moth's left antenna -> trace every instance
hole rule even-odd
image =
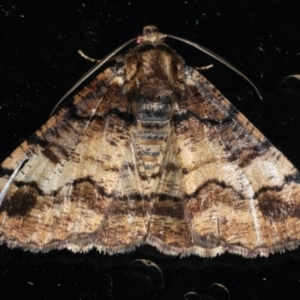
[[[88,71],[68,90],[58,102],[55,106],[51,112],[50,116],[52,116],[55,112],[59,105],[77,88],[88,78],[93,74],[110,59],[114,56],[120,51],[134,41],[137,40],[137,36],[136,38],[131,39],[113,51],[104,58],[101,60]]]

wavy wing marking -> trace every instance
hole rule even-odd
[[[23,160],[27,160],[11,184],[3,199],[0,209],[0,239],[12,247],[18,246],[35,251],[45,251],[55,248],[68,248],[74,251],[83,251],[95,246],[95,238],[101,232],[102,237],[101,244],[103,251],[111,252],[124,251],[131,248],[143,238],[147,228],[143,208],[143,197],[138,195],[142,189],[137,173],[131,170],[137,167],[130,147],[132,119],[125,100],[120,98],[120,77],[116,76],[116,70],[108,69],[74,98],[73,104],[53,117],[39,130],[11,154],[1,166],[0,188],[4,187],[10,176]],[[121,193],[121,189],[127,189],[125,194],[129,195],[129,200]]]
[[[193,70],[186,69],[189,94],[187,98],[186,108],[181,108],[177,111],[176,120],[177,143],[180,150],[178,156],[181,162],[183,197],[186,218],[192,239],[191,247],[184,251],[188,254],[194,253],[203,256],[213,256],[226,251],[252,257],[259,255],[266,256],[273,252],[296,248],[299,244],[300,236],[300,174],[286,158],[242,115],[203,77]]]

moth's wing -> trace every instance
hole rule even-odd
[[[182,197],[182,184],[181,163],[178,159],[178,144],[174,126],[171,126],[165,147],[166,151],[160,167],[159,178],[156,177],[152,180],[157,180],[159,184],[155,184],[156,188],[152,195],[151,208],[151,217],[149,223],[149,228],[146,240],[147,243],[155,247],[162,252],[169,255],[176,255],[181,254],[187,250],[191,245],[191,240],[188,225],[186,221]]]
[[[267,256],[271,253],[296,248],[300,243],[300,174],[280,151],[276,148],[201,75],[193,69],[185,68],[187,87],[186,101],[180,104],[175,114],[175,127],[177,138],[178,153],[177,157],[181,167],[181,187],[183,195],[184,214],[189,230],[190,245],[180,251],[181,255],[196,254],[203,256],[214,256],[225,251],[240,254],[246,257]]]
[[[107,69],[77,95],[70,107],[63,109],[11,154],[3,163],[0,170],[0,242],[13,247],[17,246],[34,251],[45,251],[55,248],[66,248],[76,251],[83,251],[95,246],[100,250],[110,253],[129,250],[142,242],[147,229],[142,191],[137,172],[135,154],[131,144],[132,116],[127,102],[121,93],[122,74],[115,69]],[[20,167],[16,176],[11,174]]]

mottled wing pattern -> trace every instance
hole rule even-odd
[[[109,254],[128,251],[145,243],[155,246],[163,253],[183,256],[194,254],[201,256],[214,256],[226,251],[247,257],[266,256],[273,252],[296,248],[300,243],[300,174],[285,157],[198,72],[184,65],[183,59],[163,42],[164,36],[153,26],[145,26],[142,36],[138,38],[138,46],[118,58],[115,67],[106,70],[74,98],[72,105],[63,109],[10,155],[3,163],[0,170],[0,243],[35,251],[65,248],[80,252],[95,248]]]
[[[55,248],[66,248],[76,251],[83,251],[95,246],[95,237],[101,233],[101,241],[97,249],[111,253],[128,250],[141,243],[144,239],[147,229],[146,206],[142,191],[144,189],[137,173],[136,153],[132,144],[132,117],[128,104],[121,95],[121,86],[123,78],[122,68],[117,69],[108,69],[97,77],[94,81],[75,97],[74,102],[70,107],[63,109],[11,154],[3,163],[0,170],[0,191],[2,191],[15,170],[23,163],[23,166],[9,187],[0,207],[0,240],[12,247],[17,246],[34,251],[45,251]]]
[[[227,251],[233,253],[241,254],[246,257],[265,256],[276,251],[282,251],[296,248],[300,242],[300,174],[286,158],[239,112],[206,79],[193,69],[186,68],[187,95],[186,99],[175,113],[175,126],[178,150],[177,158],[180,163],[181,185],[183,197],[184,215],[187,224],[190,239],[181,252],[184,256],[193,253],[202,256],[212,256]]]

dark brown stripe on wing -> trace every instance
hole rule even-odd
[[[35,152],[35,146],[39,146],[43,155],[47,158],[54,164],[58,164],[65,160],[71,160],[74,162],[80,162],[78,155],[75,151],[76,147],[85,136],[91,136],[94,134],[105,132],[114,132],[118,133],[118,139],[112,140],[109,141],[112,146],[117,147],[120,140],[128,139],[128,130],[122,129],[121,131],[122,126],[131,126],[133,118],[131,114],[121,112],[116,109],[112,109],[104,116],[83,117],[77,118],[72,112],[67,113],[68,117],[64,119],[64,121],[57,124],[56,128],[47,128],[44,132],[39,131],[32,135],[27,141],[28,145],[31,146],[31,151]],[[64,139],[64,143],[60,144],[62,139]],[[89,123],[88,127],[86,127],[87,122]],[[72,139],[68,138],[72,135]],[[124,137],[123,133],[126,133]]]

